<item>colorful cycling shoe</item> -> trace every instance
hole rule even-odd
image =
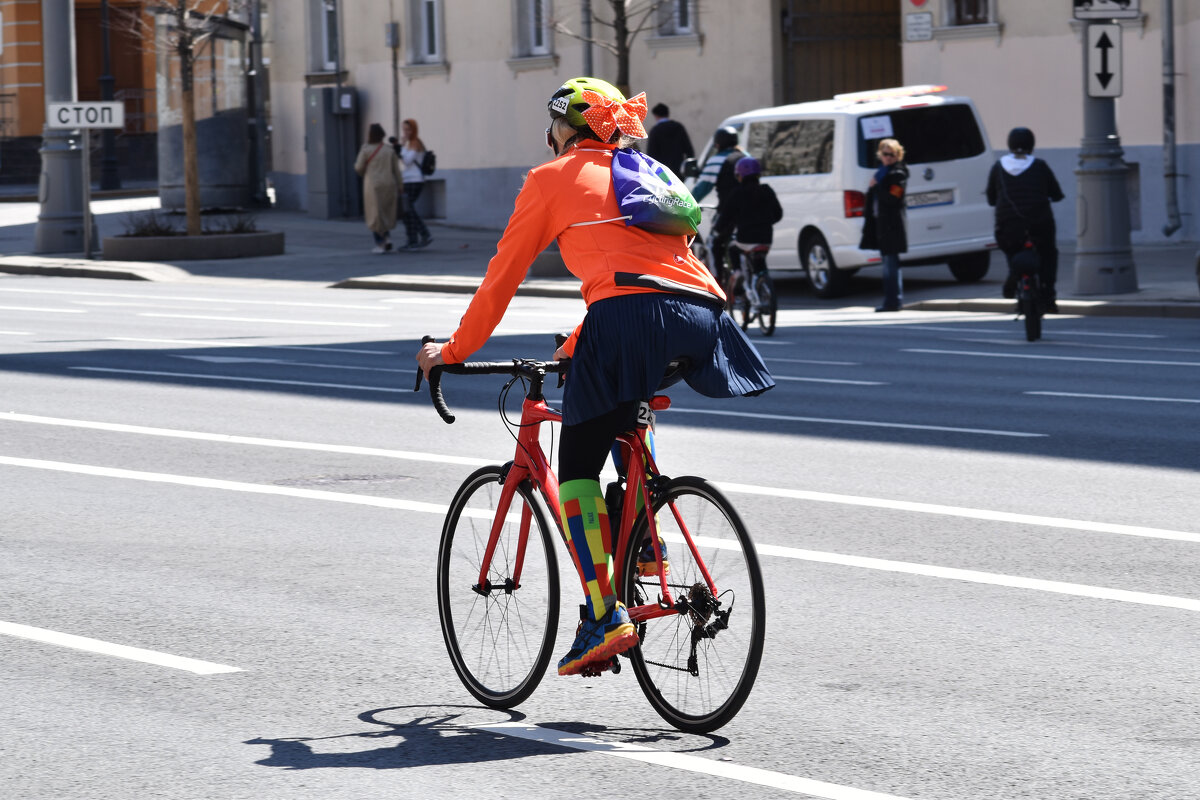
[[[624,605],[618,602],[599,620],[586,620],[581,622],[572,648],[558,663],[558,675],[573,675],[587,670],[600,662],[606,662],[613,657],[637,645],[639,638]]]
[[[652,545],[648,537],[644,540],[642,549],[638,557],[637,569],[639,576],[658,576],[658,565]],[[670,575],[670,565],[668,559],[668,550],[665,542],[660,535],[658,539],[662,555],[663,575]]]

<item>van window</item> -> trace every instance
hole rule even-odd
[[[875,155],[878,141],[883,138],[896,138],[905,149],[905,161],[910,164],[919,163],[934,163],[968,158],[980,155],[986,148],[971,107],[962,103],[894,110],[857,120],[858,162],[861,167],[877,167],[879,163]],[[891,133],[868,138],[864,131],[863,119],[868,119],[867,130],[876,135],[881,128],[890,128]]]
[[[806,120],[780,120],[753,122],[748,125],[745,142],[746,150],[760,160],[763,175],[796,175],[828,173],[832,171],[834,130],[834,119],[810,119]]]

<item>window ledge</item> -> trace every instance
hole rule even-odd
[[[445,76],[449,74],[450,66],[448,62],[442,61],[441,62],[425,63],[413,63],[402,65],[400,70],[410,82],[417,78],[440,76]]]
[[[684,34],[660,35],[646,38],[649,49],[654,52],[667,49],[696,48],[699,52],[703,47],[704,39],[703,34],[695,33],[688,33]]]
[[[559,59],[558,54],[519,56],[508,59],[505,63],[514,74],[528,71],[557,68]]]
[[[1003,23],[989,23],[985,24],[957,25],[938,27],[934,27],[932,37],[936,40],[946,40],[995,37],[999,42],[1003,29]]]
[[[317,71],[304,74],[306,86],[334,85],[340,82],[346,82],[349,74],[345,71],[339,72],[331,71]]]

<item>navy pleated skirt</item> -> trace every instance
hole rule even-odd
[[[682,377],[697,393],[716,398],[756,395],[776,385],[755,347],[718,303],[665,293],[641,293],[602,299],[589,306],[573,356],[563,394],[564,424],[575,425],[614,410],[620,403],[649,399],[660,385],[669,361],[686,358],[690,366]]]

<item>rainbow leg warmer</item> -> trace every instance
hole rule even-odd
[[[580,479],[565,482],[559,486],[562,524],[567,536],[570,552],[580,577],[591,619],[599,619],[616,601],[613,585],[614,575],[612,535],[602,491],[597,480]]]

